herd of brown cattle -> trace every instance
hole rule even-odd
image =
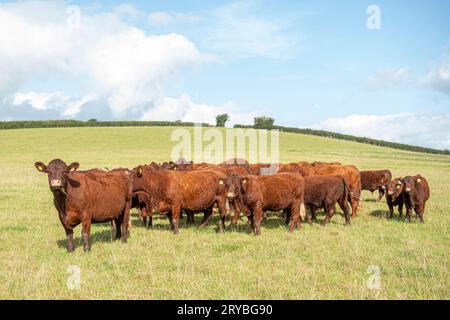
[[[300,229],[302,221],[312,222],[316,217],[316,210],[323,208],[326,214],[323,225],[328,223],[336,211],[336,202],[343,211],[346,225],[350,225],[350,216],[355,219],[359,208],[362,190],[379,191],[379,202],[385,193],[391,218],[394,206],[398,206],[400,217],[405,204],[407,220],[411,223],[411,211],[415,211],[417,217],[422,222],[426,202],[429,197],[429,188],[426,179],[420,175],[393,179],[390,170],[360,171],[354,166],[333,162],[300,162],[284,164],[249,164],[245,159],[232,159],[217,165],[205,163],[194,164],[181,159],[177,162],[153,163],[139,166],[133,169],[119,168],[111,170],[92,169],[78,172],[79,163],[75,162],[68,165],[60,159],[55,159],[46,164],[37,161],[34,166],[40,171],[48,174],[49,185],[54,197],[54,203],[67,236],[67,250],[74,251],[73,230],[81,222],[84,251],[90,251],[89,239],[91,223],[115,222],[117,239],[127,240],[131,208],[137,208],[143,224],[151,227],[154,209],[168,217],[171,229],[175,234],[179,234],[179,222],[184,211],[187,224],[194,223],[194,213],[203,212],[203,219],[199,226],[201,228],[207,224],[216,208],[220,214],[219,231],[224,232],[226,218],[233,212],[230,225],[235,225],[241,212],[247,216],[248,225],[257,236],[261,234],[261,222],[266,216],[266,212],[282,211],[291,232],[296,228]]]

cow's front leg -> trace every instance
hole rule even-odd
[[[67,238],[67,252],[73,252],[74,250],[73,234],[73,230],[74,229],[65,227],[65,230]]]

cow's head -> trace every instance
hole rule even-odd
[[[36,162],[35,166],[38,171],[43,172],[48,174],[49,187],[53,190],[58,190],[62,189],[66,185],[67,179],[67,175],[70,171],[79,169],[79,162],[74,162],[68,165],[63,161],[59,159],[55,159],[51,161],[46,165],[41,162]]]
[[[247,189],[248,182],[248,178],[244,176],[241,176],[235,173],[230,173],[225,180],[225,185],[227,192],[227,198],[232,199],[239,197],[239,195],[244,193]]]
[[[402,178],[396,178],[388,183],[387,188],[387,194],[393,198],[394,200],[403,192],[404,188],[404,184]]]
[[[412,194],[414,191],[414,184],[415,186],[414,178],[410,176],[408,176],[403,179],[404,185],[404,191],[409,194]]]

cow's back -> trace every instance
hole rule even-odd
[[[345,190],[345,180],[340,176],[333,176],[314,175],[305,177],[305,204],[313,204],[316,206],[322,206],[321,201],[327,200],[327,199],[336,201],[344,194]]]
[[[292,199],[303,193],[305,186],[305,182],[302,176],[297,173],[278,173],[273,175],[253,176],[249,179],[254,179],[259,188],[257,189],[262,197],[262,200],[265,205],[269,205],[263,210],[279,210],[287,206],[287,204],[292,202]]]
[[[420,175],[415,175],[417,176],[413,177],[415,182],[414,191],[415,189],[414,196],[414,201],[417,202],[424,202],[428,200],[430,196],[430,191],[429,186],[427,181],[424,177]]]
[[[179,202],[183,208],[194,210],[202,210],[212,205],[215,201],[217,196],[219,195],[225,198],[226,196],[226,192],[224,184],[219,182],[220,177],[225,180],[226,176],[223,172],[216,170],[192,170],[194,171],[167,172],[166,175],[169,180],[167,186],[171,189],[169,194],[174,200]]]
[[[87,211],[92,212],[92,216],[93,222],[101,222],[108,221],[117,216],[123,209],[127,201],[131,201],[132,193],[132,189],[131,178],[123,172],[113,172],[91,171],[89,172],[72,172],[68,174],[68,186],[66,191],[67,195],[67,209],[81,214]]]

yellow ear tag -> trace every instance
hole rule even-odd
[[[42,171],[43,169],[43,167],[41,166],[39,166],[37,167],[39,171]]]
[[[419,178],[418,180],[417,178],[417,181],[419,184],[422,180]]]
[[[399,188],[402,186],[398,185],[396,187],[397,189],[401,189]]]
[[[221,181],[220,179],[219,184],[223,184],[224,183],[222,179]]]
[[[246,178],[245,181],[244,179],[242,183],[245,184],[247,182]]]

